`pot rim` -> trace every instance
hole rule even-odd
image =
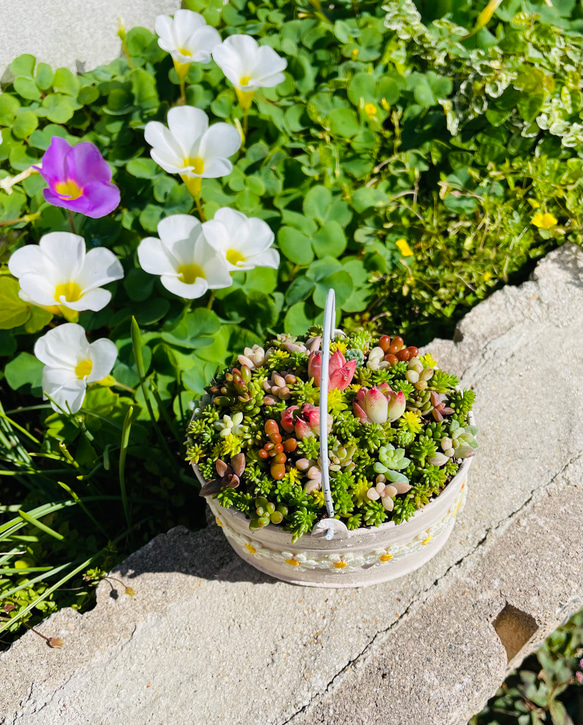
[[[439,504],[445,506],[449,500],[454,497],[457,481],[465,477],[474,460],[473,456],[463,460],[456,474],[442,491],[425,505],[419,508],[410,519],[397,525],[394,521],[385,522],[379,526],[361,527],[349,531],[342,537],[344,540],[356,537],[377,535],[392,530],[398,530],[402,533],[414,528],[423,523],[422,519],[427,518],[427,514]],[[229,516],[247,524],[251,521],[245,514],[232,507],[224,508],[216,498],[212,497],[213,503]],[[258,531],[282,536],[291,537],[290,532],[283,529],[279,525],[269,524]],[[195,473],[202,486],[205,481],[196,464],[192,464]],[[296,542],[296,546],[305,537],[308,542],[312,533],[303,536]],[[251,539],[256,532],[249,530],[248,535]]]

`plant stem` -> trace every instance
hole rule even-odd
[[[210,296],[209,301],[206,308],[209,310],[211,310],[213,303],[216,297],[216,292],[214,291],[212,291]]]
[[[202,222],[206,221],[206,220],[202,207],[200,200],[200,196],[197,195],[195,198],[195,201],[197,208],[201,221]]]
[[[68,216],[70,225],[73,233],[76,234],[76,231],[73,216],[72,212],[69,209],[68,212]]]

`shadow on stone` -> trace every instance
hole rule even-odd
[[[504,607],[493,621],[492,624],[507,653],[508,663],[514,658],[539,629],[535,619],[527,613],[507,603]]]
[[[219,527],[213,521],[204,529],[194,532],[182,526],[178,526],[157,537],[122,563],[117,569],[124,578],[133,579],[145,573],[164,572],[177,572],[203,579],[236,582],[267,583],[277,583],[275,579],[255,569],[240,559],[230,546]]]

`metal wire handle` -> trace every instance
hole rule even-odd
[[[316,524],[312,533],[317,535],[324,533],[327,540],[331,540],[336,533],[346,535],[348,531],[345,525],[334,518],[335,512],[330,487],[328,461],[328,432],[327,428],[328,416],[329,361],[330,357],[330,344],[335,335],[335,290],[329,289],[325,303],[322,342],[320,392],[319,400],[320,412],[320,456],[321,484],[324,495],[328,518],[322,520]]]

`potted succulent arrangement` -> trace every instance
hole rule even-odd
[[[253,566],[280,579],[298,584],[339,587],[371,584],[401,576],[421,566],[439,551],[451,533],[457,512],[465,499],[467,473],[478,445],[472,415],[473,391],[459,389],[456,376],[439,369],[430,354],[421,355],[415,346],[407,346],[401,337],[376,336],[365,330],[335,337],[325,319],[324,327],[313,326],[304,337],[278,335],[263,347],[246,348],[234,363],[218,374],[200,399],[188,429],[188,456],[215,517],[236,552]],[[333,290],[325,313],[333,320]]]

